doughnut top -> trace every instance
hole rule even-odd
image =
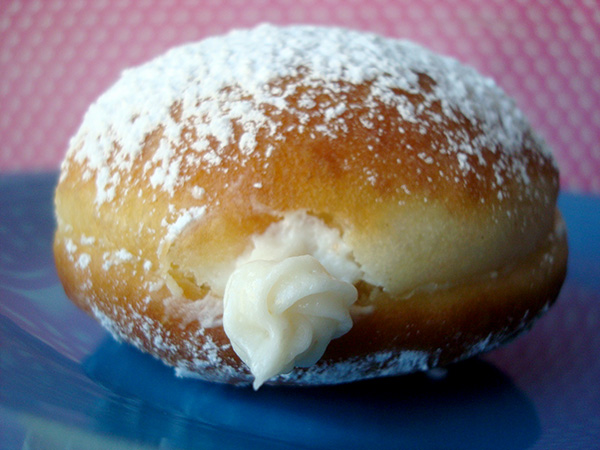
[[[440,56],[412,43],[344,29],[309,26],[276,27],[265,25],[249,30],[241,30],[174,49],[144,65],[125,71],[119,80],[89,108],[63,163],[58,193],[77,191],[77,209],[57,202],[58,217],[76,229],[110,243],[116,251],[141,252],[149,263],[199,295],[214,288],[256,236],[291,212],[304,211],[337,228],[365,275],[364,281],[400,295],[418,287],[451,284],[473,275],[500,269],[534,251],[553,227],[558,175],[552,155],[513,102],[492,80],[450,58]]]
[[[450,58],[440,56],[412,43],[344,29],[309,26],[277,27],[264,24],[254,29],[233,31],[229,34],[176,48],[146,64],[123,72],[121,78],[89,108],[81,127],[71,142],[70,159],[86,165],[84,178],[96,173],[96,204],[114,200],[116,186],[145,151],[149,136],[160,135],[150,158],[144,158],[143,172],[153,187],[172,194],[178,185],[186,182],[186,167],[202,167],[209,171],[228,170],[222,159],[235,158],[241,165],[255,154],[260,133],[273,141],[282,140],[291,127],[334,138],[348,131],[343,119],[355,113],[366,130],[377,128],[382,120],[380,109],[373,107],[382,103],[395,109],[402,121],[424,135],[431,133],[431,124],[470,122],[475,128],[476,136],[462,127],[446,128],[436,142],[439,152],[453,155],[459,171],[465,174],[476,170],[471,162],[482,159],[482,149],[516,154],[528,143],[549,156],[545,145],[532,133],[523,115],[492,80]],[[500,158],[494,167],[496,183],[501,184],[507,168],[525,184],[529,181],[525,164],[513,160],[510,167]],[[354,86],[361,86],[360,104],[353,104],[348,94]],[[282,127],[282,110],[297,117],[296,122]],[[377,171],[364,166],[365,175],[374,185]],[[434,162],[428,152],[415,152],[426,164]],[[266,160],[275,147],[267,146],[261,156]],[[233,142],[240,148],[235,154],[227,150]],[[178,150],[183,146],[189,147],[185,153]]]

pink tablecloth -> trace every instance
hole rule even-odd
[[[553,148],[561,169],[562,185],[565,189],[600,193],[600,4],[595,0],[586,1],[550,0],[545,1],[413,0],[361,0],[141,1],[0,0],[0,171],[55,169],[62,158],[69,138],[75,131],[87,106],[114,81],[123,68],[140,63],[175,45],[239,27],[246,27],[263,22],[332,24],[373,31],[386,35],[413,39],[435,50],[455,57],[494,77],[503,88],[514,97]]]

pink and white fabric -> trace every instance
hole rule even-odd
[[[177,1],[127,0],[0,0],[0,172],[57,169],[71,135],[75,132],[88,105],[114,82],[123,68],[142,63],[173,46],[230,30],[266,22],[281,24],[304,23],[335,25],[376,32],[384,35],[411,39],[439,52],[453,56],[491,76],[518,102],[536,128],[552,146],[561,169],[562,187],[567,190],[600,193],[600,5],[598,1],[540,0],[448,0],[236,0]]]

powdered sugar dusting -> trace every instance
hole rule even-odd
[[[165,242],[171,242],[174,238],[180,234],[183,229],[191,223],[201,218],[206,213],[206,206],[202,206],[198,207],[193,207],[180,210],[176,219],[173,223],[169,223],[164,219],[162,225],[167,227],[167,232],[165,238]]]
[[[267,384],[288,384],[309,385],[336,384],[345,383],[377,377],[384,377],[401,375],[428,369],[436,365],[436,359],[426,352],[411,350],[397,352],[385,351],[350,360],[322,363],[301,369],[296,368],[292,372],[280,375],[270,380]],[[234,380],[237,385],[251,385],[252,377],[248,371],[236,370],[229,366],[215,367],[211,364],[218,358],[217,346],[209,339],[204,346],[203,350],[214,353],[214,358],[204,359],[199,359],[194,362],[181,361],[175,368],[176,375],[180,377],[204,379],[208,376],[211,381],[230,382]]]
[[[79,269],[83,270],[88,267],[89,264],[91,260],[90,254],[82,253],[79,257],[77,262],[76,265]]]
[[[114,252],[106,252],[102,255],[103,263],[102,267],[105,271],[109,270],[112,266],[122,264],[126,262],[130,261],[135,257],[125,249],[120,249]]]
[[[309,385],[314,384],[334,384],[350,382],[375,377],[384,377],[405,374],[417,371],[425,370],[435,364],[427,352],[409,350],[396,352],[386,351],[368,355],[348,361],[334,362],[329,364],[313,366],[303,371],[294,371],[288,374],[279,375],[274,381],[292,382]]]
[[[173,194],[175,188],[186,181],[183,168],[187,165],[218,168],[225,156],[224,149],[231,145],[237,146],[239,161],[252,157],[257,147],[257,135],[262,133],[273,139],[281,139],[281,124],[265,111],[292,111],[300,120],[300,127],[306,126],[311,119],[310,112],[318,103],[311,89],[317,87],[328,92],[339,92],[344,82],[354,85],[368,82],[369,90],[366,106],[375,101],[394,106],[405,122],[418,124],[425,135],[428,131],[427,123],[439,123],[444,117],[457,123],[466,118],[482,132],[475,137],[459,132],[447,136],[447,146],[439,151],[456,153],[461,172],[473,171],[472,158],[481,159],[481,149],[494,150],[500,146],[507,153],[518,153],[526,140],[533,140],[539,148],[546,148],[530,131],[528,123],[512,101],[490,80],[452,59],[438,56],[412,43],[343,29],[308,26],[277,27],[264,25],[254,29],[233,31],[229,34],[176,48],[148,63],[124,72],[118,82],[92,105],[70,146],[70,159],[85,164],[84,178],[95,176],[98,204],[115,199],[116,191],[142,153],[148,137],[155,132],[160,139],[152,157],[144,164],[144,172],[152,187]],[[341,116],[350,113],[353,107],[342,102],[320,105],[324,109],[317,112],[322,122],[312,124],[310,133],[332,137],[349,131]],[[511,170],[513,175],[527,182],[526,166],[515,163],[514,167],[496,167],[496,172]],[[376,134],[378,116],[359,118],[365,128]],[[398,91],[424,97],[416,107],[406,96],[398,95]],[[305,89],[301,98],[294,103],[288,99],[301,84]],[[178,150],[184,145],[193,150],[185,156]],[[282,79],[290,80],[283,89],[277,81]],[[420,74],[427,74],[427,83]],[[440,108],[429,108],[435,103]]]

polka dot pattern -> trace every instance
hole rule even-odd
[[[594,1],[542,0],[531,2],[523,0],[453,0],[445,2],[430,0],[248,0],[167,2],[123,0],[118,2],[77,0],[3,0],[0,4],[0,171],[56,169],[88,105],[113,83],[124,68],[141,63],[176,45],[263,22],[283,24],[308,23],[345,26],[414,40],[436,51],[453,56],[493,77],[522,107],[534,125],[554,149],[561,171],[562,187],[570,190],[600,193],[600,85],[600,4]]]

